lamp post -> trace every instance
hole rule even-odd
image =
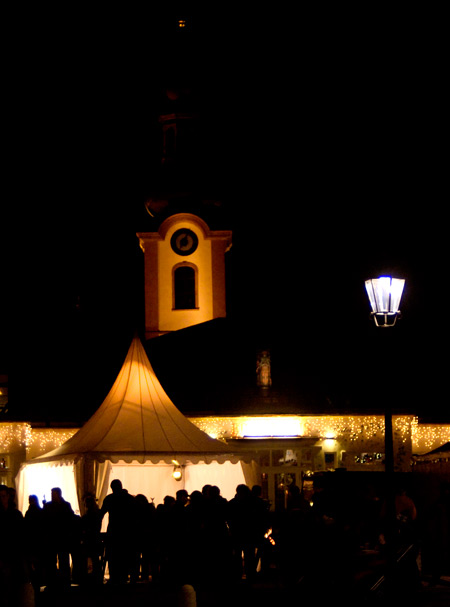
[[[399,279],[388,276],[382,276],[375,279],[366,280],[365,285],[372,310],[371,314],[377,327],[393,327],[401,314],[399,307],[405,283],[405,279]],[[394,489],[393,485],[394,461],[392,415],[390,396],[387,395],[384,409],[385,415],[385,465],[386,487],[386,536],[388,547],[392,547],[396,518]]]

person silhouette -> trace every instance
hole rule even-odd
[[[42,551],[42,547],[44,544],[44,527],[43,529],[44,517],[43,510],[36,495],[29,495],[28,499],[29,505],[24,517],[25,539],[27,560],[32,584],[36,592],[43,585],[44,575],[44,565]]]
[[[108,513],[109,519],[106,534],[106,559],[108,563],[109,573],[109,581],[113,584],[122,584],[127,583],[132,560],[134,540],[136,531],[135,526],[135,500],[122,485],[120,479],[115,479],[111,481],[110,486],[112,493],[107,495],[104,499],[101,509],[101,519]]]
[[[22,514],[17,508],[14,502],[14,497],[9,487],[0,484],[0,528],[1,532],[0,549],[0,604],[12,605],[21,604],[21,594],[23,599],[25,588],[30,585],[24,546],[24,518]]]
[[[233,564],[234,574],[238,580],[245,576],[248,581],[253,581],[256,571],[257,562],[256,559],[256,553],[259,541],[259,520],[252,493],[249,487],[244,484],[239,484],[236,489],[236,494],[228,503],[228,521],[230,530],[233,554]]]
[[[153,568],[155,549],[155,507],[153,502],[149,502],[148,498],[143,494],[137,494],[135,497],[135,519],[137,531],[135,540],[133,564],[131,573],[133,581],[142,581],[147,582],[152,571],[153,576]]]
[[[45,556],[45,566],[48,586],[57,584],[64,586],[70,585],[71,576],[70,559],[70,555],[72,536],[75,520],[75,515],[70,503],[63,498],[61,488],[55,487],[51,489],[51,500],[45,503],[43,510],[43,519],[46,545]]]
[[[94,496],[89,494],[84,498],[85,512],[81,518],[81,556],[83,563],[82,571],[83,581],[91,580],[95,583],[100,583],[102,580],[102,574],[101,561],[103,549],[101,537],[101,528],[102,518],[101,513]]]

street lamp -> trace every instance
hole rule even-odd
[[[399,307],[405,283],[404,279],[393,278],[389,276],[382,276],[374,279],[366,280],[365,285],[372,310],[371,314],[377,327],[391,327],[395,325],[397,319],[401,315]],[[394,489],[393,484],[394,462],[392,416],[390,397],[388,395],[385,404],[385,463],[386,485],[386,504],[387,538],[389,545],[394,538],[395,522],[396,518]]]
[[[388,276],[382,276],[378,278],[366,280],[365,284],[372,310],[372,315],[378,327],[387,327],[394,326],[397,319],[401,314],[399,307],[405,283],[405,279],[399,279]]]

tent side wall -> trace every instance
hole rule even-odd
[[[24,514],[28,507],[28,499],[29,495],[37,495],[41,506],[45,501],[50,501],[51,497],[51,489],[55,487],[61,488],[63,498],[71,504],[72,508],[76,514],[80,514],[80,504],[77,491],[76,464],[73,462],[43,462],[39,463],[31,463],[22,465],[16,478],[16,489],[18,501],[18,509]]]
[[[150,463],[128,463],[123,461],[116,463],[108,461],[100,463],[88,458],[80,458],[77,462],[55,461],[23,464],[15,480],[20,510],[24,514],[28,506],[28,495],[37,494],[40,503],[51,500],[51,488],[61,487],[63,498],[70,502],[75,513],[83,514],[83,499],[87,492],[94,494],[100,506],[105,496],[110,492],[110,484],[113,479],[120,479],[124,487],[132,495],[143,494],[150,500],[154,500],[155,504],[163,503],[165,495],[175,495],[179,489],[184,488],[190,493],[195,490],[201,490],[205,484],[217,485],[220,489],[222,496],[229,500],[234,496],[237,485],[242,483],[251,486],[259,482],[258,468],[255,462],[250,463],[225,461],[221,463],[216,462],[189,464],[183,467],[182,481],[175,481],[172,476],[173,466],[162,461],[158,464]]]
[[[196,490],[201,490],[205,484],[217,485],[221,491],[221,495],[227,499],[234,497],[237,484],[243,484],[251,486],[258,482],[257,468],[254,464],[234,463],[227,461],[220,464],[218,462],[193,464],[183,467],[183,475],[181,481],[175,481],[172,476],[173,466],[164,463],[156,464],[129,464],[124,462],[111,465],[109,478],[104,480],[104,488],[109,486],[111,480],[118,478],[131,495],[143,494],[151,501],[153,500],[156,505],[162,503],[166,495],[175,495],[178,490],[184,488],[190,493]]]

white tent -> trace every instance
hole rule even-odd
[[[80,511],[83,495],[88,491],[95,494],[100,504],[109,490],[110,481],[114,478],[121,479],[125,488],[132,494],[141,493],[161,504],[165,495],[174,495],[178,489],[185,488],[190,492],[207,484],[216,484],[221,490],[222,495],[228,499],[234,495],[237,484],[245,483],[250,485],[256,483],[256,465],[250,456],[230,448],[223,442],[212,438],[187,419],[175,406],[162,387],[155,374],[140,340],[136,337],[132,342],[123,365],[109,393],[100,407],[75,435],[58,448],[23,464],[16,479],[19,508],[24,512],[27,507],[28,495],[33,494],[49,499],[51,487],[59,486],[75,511]],[[172,476],[175,461],[180,465],[183,473],[181,481],[175,481]]]

